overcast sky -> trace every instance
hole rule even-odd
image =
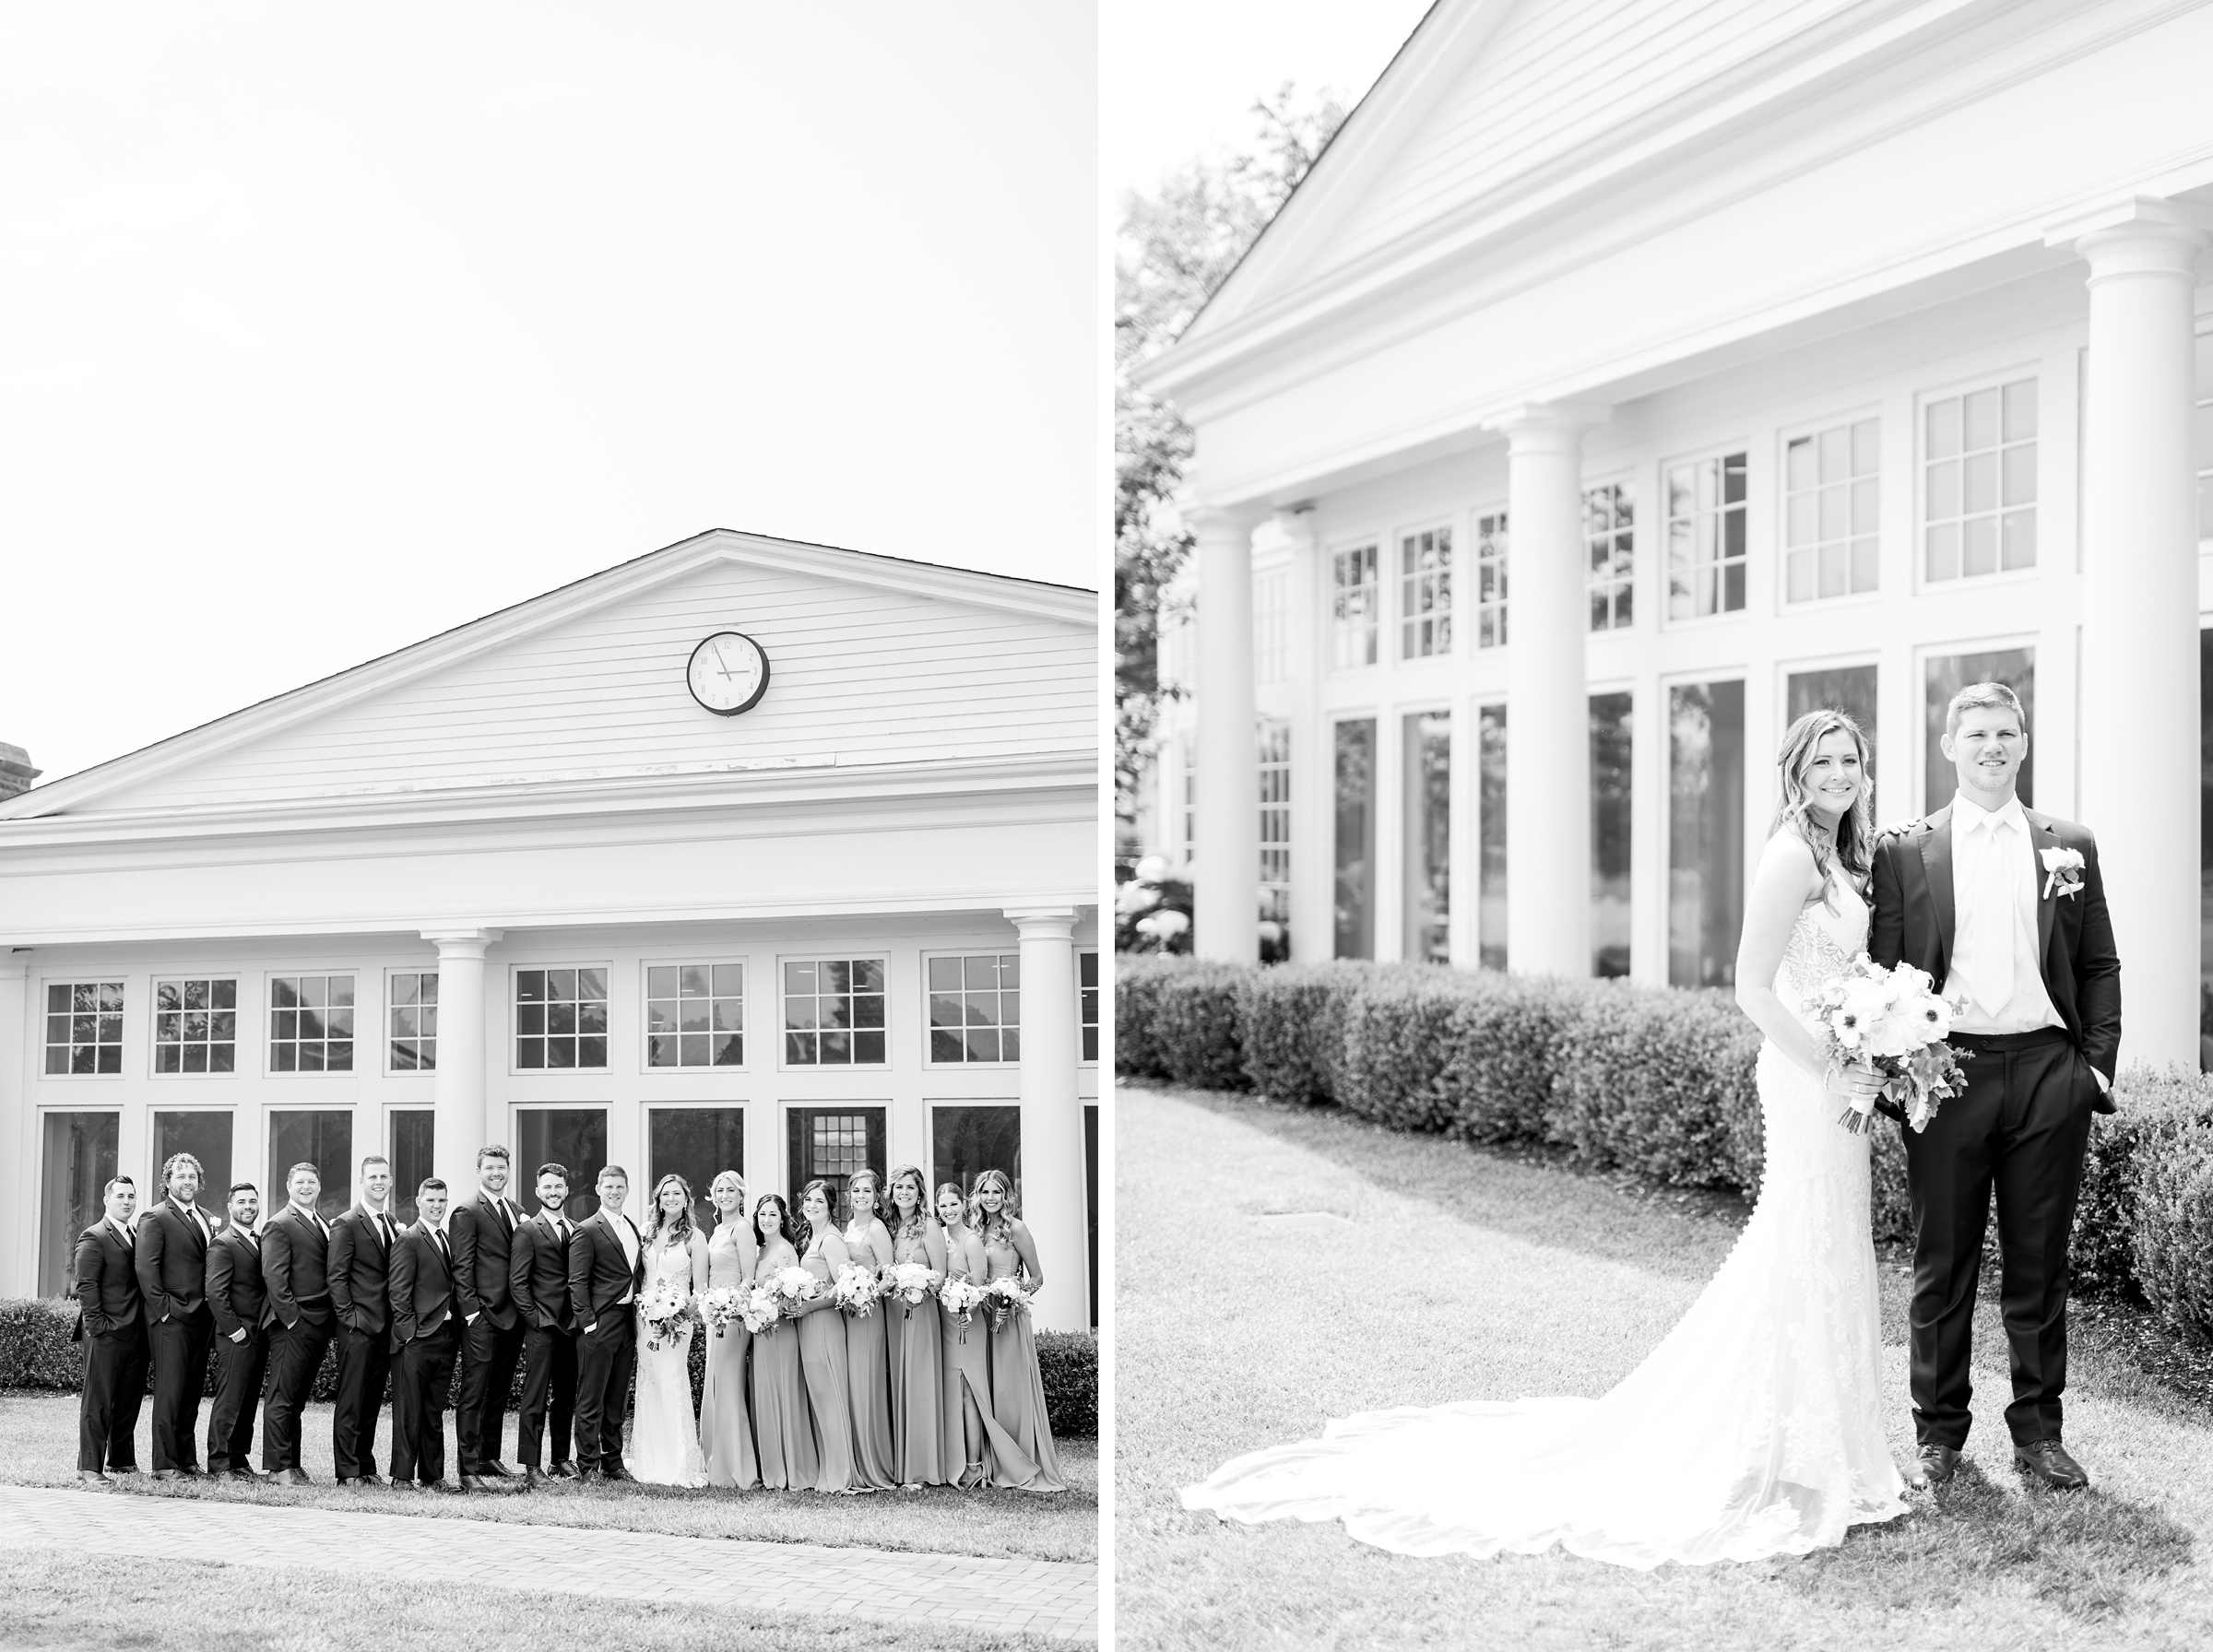
[[[1075,584],[1098,584],[1106,535],[1096,12],[1085,0],[593,5],[507,0],[345,6],[209,1],[73,6],[0,0],[0,739],[26,747],[48,781],[712,526],[739,528]]]

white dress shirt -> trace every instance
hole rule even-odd
[[[1951,962],[1943,993],[1956,1002],[1964,995],[1967,1008],[1953,1021],[1954,1030],[1970,1033],[2015,1033],[2064,1025],[2043,985],[2038,944],[2037,864],[2031,830],[2017,796],[1993,811],[1960,796],[1954,796],[1951,817],[1955,921]]]

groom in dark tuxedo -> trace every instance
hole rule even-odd
[[[2018,698],[2002,683],[1964,688],[1949,704],[1942,748],[1959,775],[1954,802],[1876,843],[1869,956],[1886,969],[1902,961],[1924,970],[1959,1010],[1948,1039],[1966,1072],[1966,1091],[1944,1102],[1923,1132],[1904,1131],[1915,1240],[1915,1277],[1910,1317],[1911,1385],[1922,1475],[1932,1484],[1951,1479],[1970,1428],[1970,1343],[1984,1227],[1994,1187],[2002,1263],[2001,1310],[2009,1343],[2014,1398],[2006,1414],[2019,1468],[2052,1489],[2080,1489],[2089,1479],[2062,1445],[2068,1244],[2093,1113],[2114,1110],[2109,1095],[2121,1036],[2120,972],[2094,839],[2085,828],[2023,808],[2014,790],[2029,738]]]
[[[611,1165],[601,1170],[596,1186],[601,1208],[572,1232],[568,1252],[570,1294],[578,1337],[578,1388],[574,1417],[575,1446],[581,1480],[630,1480],[621,1461],[622,1427],[635,1357],[633,1305],[643,1279],[642,1238],[621,1211],[628,1187],[626,1171]]]

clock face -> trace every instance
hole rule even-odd
[[[763,651],[751,639],[733,631],[722,631],[707,636],[692,652],[686,675],[691,692],[702,706],[722,716],[735,715],[751,708],[763,697],[769,680],[769,667]]]

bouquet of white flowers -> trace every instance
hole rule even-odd
[[[840,1272],[833,1288],[833,1299],[836,1305],[858,1317],[866,1317],[881,1293],[875,1268],[849,1263]]]
[[[886,1294],[897,1296],[904,1303],[903,1316],[911,1316],[913,1307],[921,1304],[934,1290],[933,1271],[924,1263],[909,1262],[895,1265],[886,1271]]]
[[[986,1288],[972,1281],[948,1277],[939,1287],[940,1301],[945,1308],[958,1315],[964,1342],[973,1309],[986,1303],[989,1294]]]
[[[1029,1311],[1035,1294],[1024,1290],[1020,1280],[1013,1276],[1006,1276],[985,1286],[995,1327],[1004,1327],[1010,1313]]]
[[[737,1286],[712,1287],[698,1298],[698,1309],[702,1323],[712,1328],[716,1339],[723,1337],[728,1326],[738,1320],[747,1293]]]
[[[1961,1092],[1966,1080],[1957,1055],[1945,1041],[1956,1010],[1934,991],[1929,974],[1904,962],[1886,972],[1862,954],[1843,974],[1826,984],[1818,1001],[1830,1071],[1854,1068],[1882,1076],[1879,1094],[1900,1105],[1911,1128],[1923,1131],[1943,1100]],[[1852,1104],[1840,1116],[1839,1123],[1854,1133],[1866,1129],[1874,1103],[1870,1096],[1864,1105]]]
[[[781,1304],[793,1305],[820,1297],[825,1287],[806,1268],[795,1266],[779,1269],[774,1277],[773,1288]]]
[[[739,1311],[740,1316],[749,1331],[756,1335],[767,1334],[775,1330],[782,1316],[777,1293],[772,1284],[756,1284],[745,1296]]]
[[[665,1341],[675,1339],[683,1324],[691,1317],[691,1296],[688,1285],[677,1279],[656,1279],[637,1299],[637,1310],[647,1329],[646,1347],[650,1350],[658,1350]]]

